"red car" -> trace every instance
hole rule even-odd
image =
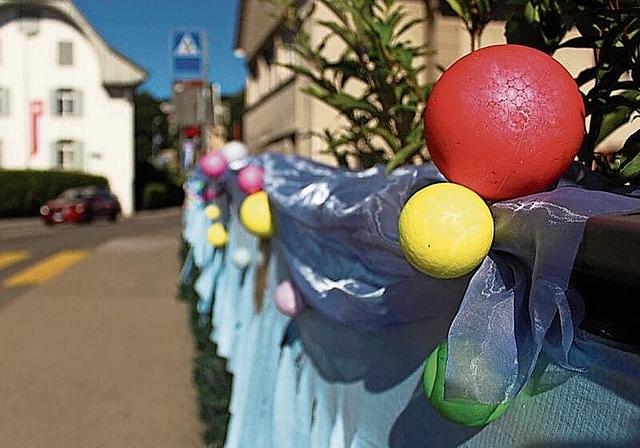
[[[40,212],[45,224],[50,225],[66,222],[83,223],[90,222],[96,218],[105,218],[112,222],[116,221],[121,212],[121,207],[117,197],[106,189],[98,187],[81,187],[66,190],[56,198],[46,203],[40,208]]]

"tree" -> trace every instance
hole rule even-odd
[[[161,101],[155,98],[151,93],[145,91],[143,92],[134,94],[135,114],[135,158],[137,162],[145,161],[149,161],[153,153],[153,141],[156,135],[162,136],[165,148],[173,142],[169,134],[167,117],[160,109]]]
[[[423,18],[409,19],[402,7],[395,4],[395,0],[318,0],[310,2],[309,7],[300,7],[297,0],[266,0],[276,8],[276,15],[287,37],[288,46],[302,62],[281,64],[309,80],[311,84],[303,91],[333,108],[345,119],[345,125],[332,129],[324,129],[319,135],[325,142],[327,152],[333,155],[341,166],[353,168],[366,168],[381,162],[387,164],[387,171],[418,158],[423,160],[429,157],[424,152],[422,114],[431,86],[421,79],[426,67],[427,44],[410,42],[405,34],[415,26],[423,22]],[[345,47],[337,59],[328,57],[324,49],[331,39],[336,39]],[[326,37],[315,45],[306,25],[316,25],[327,31]],[[336,20],[320,20],[313,17],[318,4],[328,9]]]
[[[233,139],[235,134],[234,131],[237,126],[241,126],[245,105],[245,99],[244,90],[234,94],[222,97],[222,103],[229,109],[229,120],[226,124],[227,128],[227,135],[229,139]]]

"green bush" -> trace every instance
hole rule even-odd
[[[147,210],[168,207],[182,204],[184,197],[184,193],[181,187],[174,184],[168,183],[151,182],[146,184],[143,190],[142,209]]]
[[[201,272],[194,266],[189,275],[181,285],[177,295],[178,299],[187,303],[189,307],[190,317],[190,324],[194,342],[195,354],[193,361],[193,384],[196,392],[199,417],[204,426],[202,440],[207,447],[220,447],[224,445],[230,415],[228,409],[231,396],[232,376],[226,369],[226,360],[217,356],[217,345],[209,338],[212,331],[212,309],[204,316],[197,311],[198,297],[193,285]],[[179,256],[181,263],[185,262],[189,248],[189,244],[183,241]]]
[[[102,176],[97,176],[79,172],[28,170],[0,170],[0,217],[10,217],[33,216],[38,215],[40,206],[45,202],[56,197],[65,190],[69,188],[94,185],[109,188],[108,179]]]
[[[135,206],[136,210],[154,209],[181,205],[184,199],[184,192],[182,186],[182,180],[178,174],[166,169],[159,169],[148,162],[139,162],[136,163],[135,174]]]

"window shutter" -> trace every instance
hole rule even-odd
[[[74,111],[74,115],[81,116],[83,115],[83,109],[84,109],[83,105],[84,101],[83,98],[84,96],[82,91],[75,91],[75,102],[76,110]]]
[[[73,47],[72,42],[58,42],[58,61],[59,65],[73,65]]]
[[[8,89],[4,88],[0,88],[0,115],[9,115],[9,93]]]
[[[52,142],[50,145],[50,165],[51,169],[59,169],[60,167],[58,159],[57,142]]]
[[[57,109],[57,90],[53,90],[50,94],[50,112],[52,116],[57,116],[59,115]]]
[[[75,151],[75,168],[80,171],[85,171],[84,166],[84,146],[82,142],[76,142],[74,146]]]

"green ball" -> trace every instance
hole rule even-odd
[[[504,414],[510,405],[510,401],[505,401],[496,405],[480,403],[475,401],[462,398],[444,398],[444,390],[445,372],[448,350],[447,343],[443,342],[429,355],[424,369],[423,382],[424,392],[434,409],[443,417],[455,423],[466,426],[480,426],[488,424]]]

